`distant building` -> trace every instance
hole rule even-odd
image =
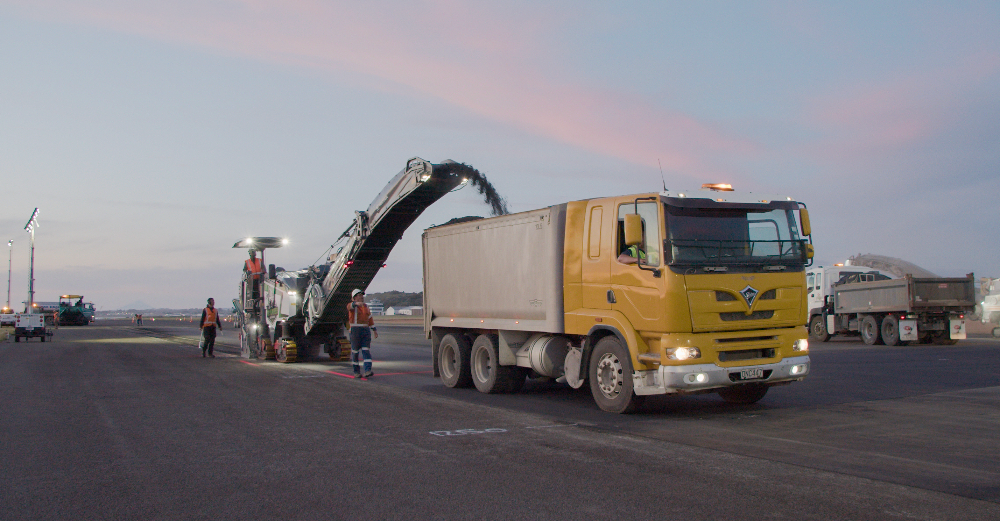
[[[370,310],[372,315],[376,316],[385,315],[385,309],[383,304],[380,300],[373,298],[368,304]]]
[[[394,306],[386,309],[384,314],[387,316],[397,315],[416,316],[423,316],[423,306]]]

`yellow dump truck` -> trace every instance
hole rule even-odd
[[[597,405],[606,412],[634,412],[646,395],[715,392],[730,403],[755,403],[773,386],[802,380],[809,372],[805,271],[813,256],[806,205],[788,198],[735,193],[726,185],[704,185],[701,190],[654,193],[577,201],[527,212],[434,227],[423,232],[425,332],[432,344],[434,374],[448,387],[474,386],[485,393],[516,392],[529,377],[558,379],[577,389],[588,382]]]

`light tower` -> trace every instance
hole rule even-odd
[[[30,244],[29,293],[29,299],[27,313],[34,313],[34,295],[33,284],[34,280],[33,275],[34,249],[34,231],[39,225],[37,220],[39,211],[37,207],[36,207],[30,219],[24,228],[31,235]]]
[[[6,307],[4,308],[4,312],[8,313],[11,312],[10,303],[11,272],[12,246],[13,240],[9,240],[8,243],[9,251],[8,274],[8,286]]]

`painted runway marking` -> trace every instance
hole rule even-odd
[[[436,431],[430,431],[429,434],[442,437],[447,436],[456,436],[480,434],[493,433],[504,433],[509,432],[505,429],[497,428],[488,428],[483,430],[469,429],[463,429],[451,431],[450,430]]]
[[[244,360],[239,360],[239,362],[249,365],[257,367],[260,367],[260,364],[251,362]]]

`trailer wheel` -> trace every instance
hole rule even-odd
[[[882,342],[879,323],[874,315],[867,315],[861,322],[861,335],[865,344],[870,345],[874,345],[881,344]]]
[[[753,383],[721,388],[717,392],[727,403],[746,405],[755,403],[762,399],[768,392],[769,387],[763,384],[757,383]]]
[[[826,324],[822,315],[817,315],[810,320],[809,334],[810,340],[816,342],[826,342],[829,340],[830,336],[827,330]]]
[[[442,339],[438,350],[439,358],[439,369],[442,383],[449,387],[468,387],[472,382],[470,367],[470,358],[471,348],[465,336],[460,334],[447,334]]]
[[[597,405],[604,411],[625,414],[634,412],[642,403],[644,397],[635,395],[633,387],[631,358],[627,350],[615,336],[606,336],[598,341],[590,358],[589,371],[589,378],[591,391]]]
[[[518,367],[508,366],[500,366],[499,361],[499,337],[493,334],[488,335],[480,335],[472,345],[470,359],[470,373],[474,384],[479,391],[487,394],[511,392],[523,386],[525,375]]]
[[[898,319],[893,315],[889,314],[883,318],[881,326],[881,337],[884,344],[888,346],[904,345],[907,343],[899,341],[899,330]]]
[[[21,341],[20,340],[20,336],[15,335],[14,337],[14,341],[17,342]]]

